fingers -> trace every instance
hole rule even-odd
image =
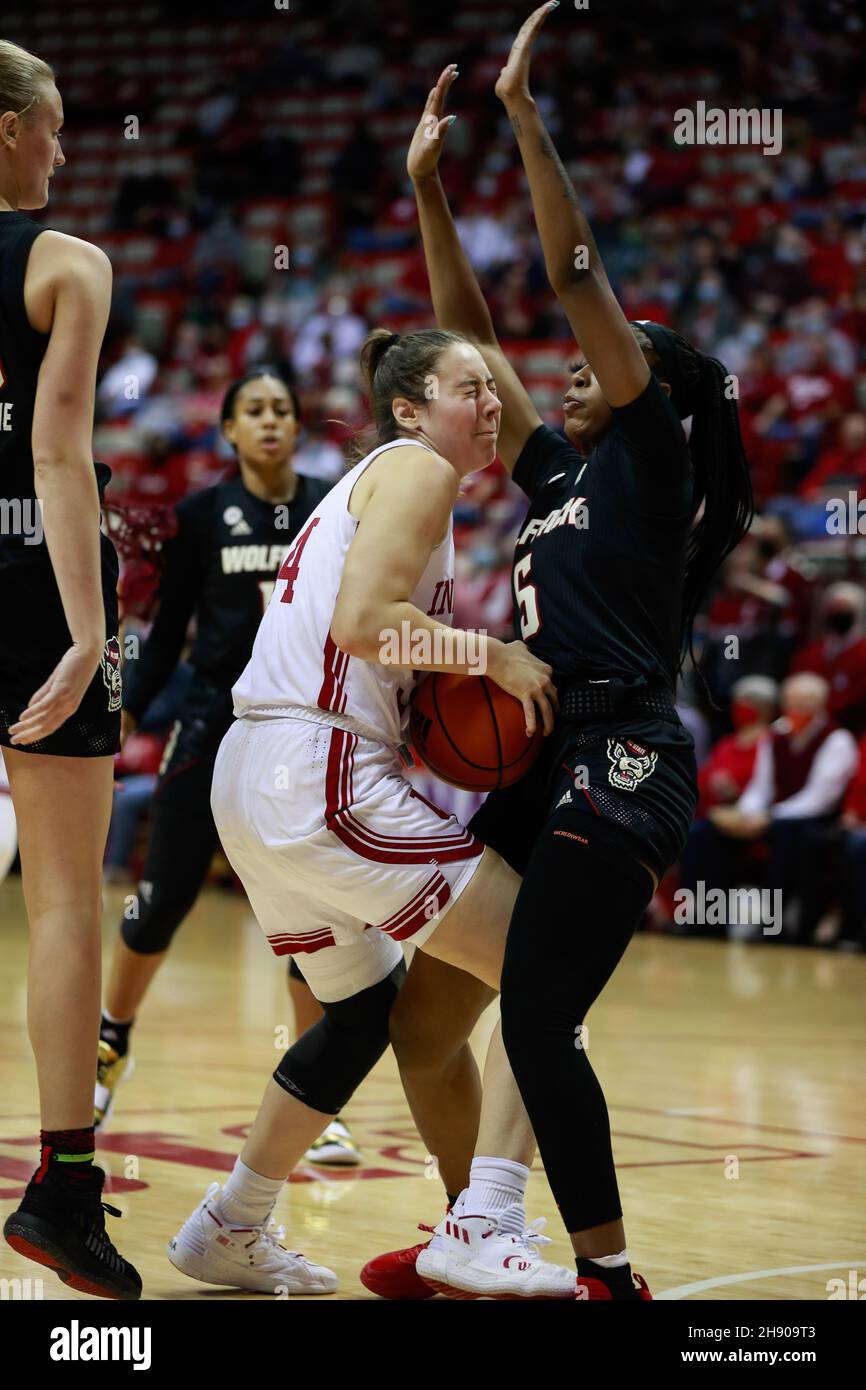
[[[424,114],[440,117],[444,110],[445,99],[454,81],[459,74],[457,64],[449,64],[441,73],[434,88],[429,92]]]
[[[526,728],[527,736],[531,738],[535,732],[537,725],[536,706],[541,716],[543,735],[547,736],[554,732],[558,703],[555,689],[549,681],[542,686],[538,688],[522,701],[526,718]]]
[[[534,735],[536,728],[536,712],[533,697],[529,696],[522,701],[525,716],[527,737],[530,738]]]
[[[74,713],[75,705],[67,699],[64,693],[54,698],[36,715],[29,709],[24,711],[18,722],[9,728],[11,745],[31,744],[47,737],[54,732]]]
[[[524,48],[531,48],[535,38],[550,12],[559,5],[559,0],[548,0],[550,1],[533,12],[521,27],[513,43],[512,52],[521,53]]]

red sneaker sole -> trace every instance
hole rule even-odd
[[[77,1274],[63,1267],[59,1261],[50,1253],[34,1245],[23,1236],[11,1234],[5,1237],[7,1242],[16,1252],[33,1261],[52,1270],[68,1286],[77,1291],[100,1297],[119,1300],[129,1296],[107,1288],[83,1276]]]
[[[446,1297],[457,1300],[478,1300],[484,1298],[502,1301],[567,1301],[575,1299],[573,1294],[560,1296],[552,1295],[491,1294],[484,1294],[466,1291],[435,1281],[430,1280],[429,1285],[430,1289]]]

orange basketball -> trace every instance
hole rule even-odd
[[[465,790],[487,791],[508,786],[518,780],[530,769],[539,754],[543,738],[540,721],[532,738],[527,738],[524,711],[520,702],[485,676],[432,673],[416,689],[411,700],[410,733],[414,749],[427,768],[444,781]]]

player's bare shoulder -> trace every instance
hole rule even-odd
[[[448,501],[451,507],[456,499],[460,481],[456,470],[448,460],[430,448],[419,448],[415,445],[409,443],[384,451],[369,465],[353,488],[349,506],[350,513],[358,520],[374,493],[381,498],[391,495],[398,501],[409,496],[423,496],[432,500]]]
[[[76,285],[85,293],[102,294],[110,290],[112,279],[111,261],[102,249],[91,242],[47,228],[33,243],[28,260],[24,289],[25,305],[29,321],[38,332],[50,333],[56,296],[61,286]]]

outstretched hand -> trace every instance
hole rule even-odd
[[[443,115],[446,96],[458,74],[457,64],[449,64],[442,72],[435,87],[430,91],[421,119],[413,135],[407,158],[407,171],[413,182],[429,178],[436,170],[443,146],[444,134],[457,117]]]
[[[512,45],[507,63],[501,72],[495,86],[495,95],[504,102],[521,97],[530,97],[529,74],[532,55],[532,48],[536,37],[550,12],[558,6],[559,0],[548,0],[548,2],[535,10],[522,26]]]

